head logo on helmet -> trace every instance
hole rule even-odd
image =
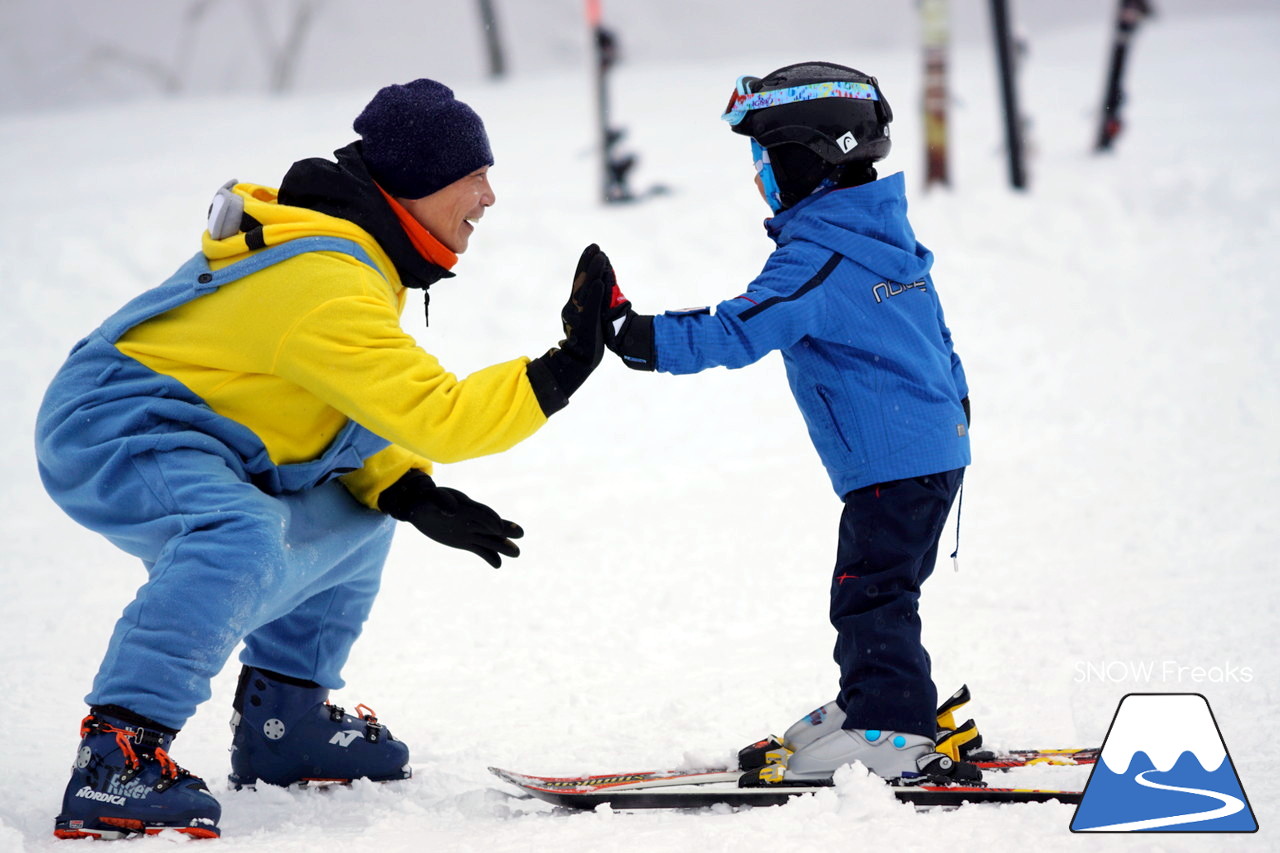
[[[772,171],[771,178],[778,188],[777,198],[769,201],[775,211],[791,206],[824,184],[837,181],[848,166],[859,164],[858,171],[868,170],[874,178],[870,164],[884,158],[890,150],[889,124],[893,113],[876,79],[854,69],[832,63],[810,62],[783,67],[762,78],[740,77],[722,118],[730,123],[734,132],[751,137],[769,155],[767,167]]]

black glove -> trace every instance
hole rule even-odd
[[[497,569],[501,564],[500,554],[513,558],[520,554],[518,546],[510,540],[522,537],[524,532],[519,525],[501,518],[490,508],[469,498],[460,491],[436,486],[430,476],[420,470],[414,469],[407,472],[395,483],[382,492],[378,500],[378,509],[396,519],[412,523],[424,535],[444,545],[472,552]]]
[[[971,414],[969,397],[967,395],[960,401],[963,409],[966,421],[966,428],[971,425]]]
[[[639,370],[652,371],[656,369],[656,357],[654,349],[653,316],[639,314],[633,310],[632,305],[619,288],[614,271],[610,264],[604,283],[609,288],[610,300],[606,315],[605,345],[613,352],[618,355],[628,367]]]
[[[605,314],[608,298],[605,275],[610,268],[608,257],[596,244],[591,244],[583,252],[576,268],[570,295],[560,314],[566,338],[542,356],[529,362],[527,373],[544,414],[549,416],[567,405],[568,399],[585,381],[602,359],[604,350]]]

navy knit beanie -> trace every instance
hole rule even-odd
[[[482,121],[470,107],[454,98],[453,90],[443,84],[424,78],[402,85],[383,87],[355,120],[353,128],[362,138],[362,156],[373,178],[392,196],[414,199],[429,195],[484,166],[493,164],[493,157]]]

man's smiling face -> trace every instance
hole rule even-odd
[[[496,199],[488,178],[489,167],[485,166],[427,196],[417,199],[397,199],[428,232],[454,253],[459,255],[465,252],[476,222],[484,215],[485,209],[494,204]]]

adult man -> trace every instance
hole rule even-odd
[[[251,184],[227,185],[216,196],[202,250],[165,283],[133,300],[77,345],[49,388],[37,422],[37,454],[47,491],[72,517],[143,560],[150,577],[118,622],[90,695],[82,742],[54,831],[59,837],[113,837],[172,829],[197,837],[217,836],[220,807],[201,780],[176,765],[166,753],[175,734],[210,692],[209,683],[241,640],[245,643],[233,718],[232,785],[409,777],[408,750],[367,713],[355,717],[326,702],[376,595],[395,520],[408,521],[437,542],[474,552],[495,567],[518,554],[519,527],[455,490],[435,486],[430,465],[504,451],[534,433],[578,389],[601,359],[607,259],[593,244],[582,254],[562,316],[567,339],[538,359],[517,358],[457,380],[398,325],[408,288],[423,289],[447,276],[494,196],[487,175],[493,159],[481,119],[440,83],[425,79],[382,89],[354,122],[361,139],[335,152],[336,162],[314,158],[293,164],[278,190]]]

